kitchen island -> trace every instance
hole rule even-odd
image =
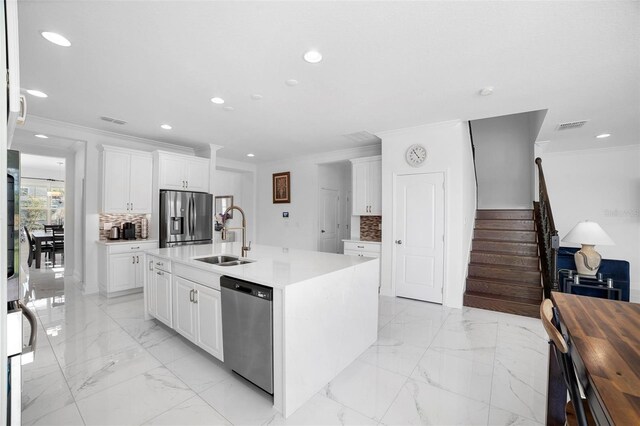
[[[222,330],[220,311],[220,277],[224,275],[273,288],[273,345],[274,407],[286,417],[293,413],[371,345],[377,338],[379,259],[258,245],[254,246],[246,258],[254,262],[232,266],[223,266],[202,262],[195,259],[217,255],[239,255],[241,243],[224,243],[148,250],[145,257],[145,312],[168,325],[196,344],[223,361]],[[203,292],[202,303],[193,304],[192,291]]]

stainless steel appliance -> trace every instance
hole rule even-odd
[[[267,287],[222,275],[220,280],[221,292],[221,302],[223,333],[224,363],[231,369],[267,392],[273,395],[273,328],[272,289]]]
[[[124,222],[122,225],[122,232],[121,234],[123,239],[128,240],[135,240],[136,238],[136,227],[134,223],[130,222]]]
[[[213,196],[207,193],[195,192],[160,190],[160,248],[191,244],[210,244],[212,240],[213,221],[212,217],[213,207]]]
[[[112,240],[116,240],[120,239],[120,228],[117,226],[112,226],[109,231],[109,239]]]
[[[32,361],[35,348],[37,327],[35,315],[20,300],[24,291],[21,274],[19,205],[20,201],[20,162],[19,151],[7,151],[7,270],[7,331],[6,335],[7,345],[7,357],[6,361],[7,375],[7,388],[3,390],[2,399],[6,397],[7,405],[7,425],[21,425],[21,365]],[[25,347],[23,343],[23,316],[26,317],[31,327],[31,334],[28,345]]]

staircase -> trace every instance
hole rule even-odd
[[[539,307],[542,300],[543,289],[541,283],[541,278],[533,210],[477,210],[472,248],[464,297],[464,306],[473,307],[539,318]]]

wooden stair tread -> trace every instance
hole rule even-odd
[[[479,282],[493,283],[501,285],[512,285],[521,287],[532,288],[542,288],[542,283],[535,285],[531,283],[508,280],[497,278],[489,278],[473,276],[468,276],[467,279],[468,280]]]
[[[523,241],[515,241],[497,240],[493,239],[477,238],[472,239],[475,241],[487,242],[496,243],[504,243],[511,244],[515,243],[520,244],[534,246],[537,248],[537,242]]]
[[[500,312],[539,318],[539,308],[540,302],[530,302],[514,300],[504,296],[496,295],[487,295],[482,293],[470,292],[466,292],[464,296],[464,306],[496,311]]]
[[[500,256],[511,256],[527,258],[533,258],[538,259],[540,258],[536,255],[523,254],[515,253],[512,254],[498,251],[482,250],[472,250],[472,253],[478,253],[495,255]]]
[[[507,295],[489,294],[470,291],[465,293],[472,296],[479,297],[496,300],[504,301],[508,301],[516,303],[520,303],[526,305],[534,305],[539,308],[539,306],[542,300],[542,296],[539,303],[530,302],[530,303],[518,301],[513,301],[511,297]]]
[[[485,263],[469,262],[469,266],[476,266],[485,268],[494,269],[513,271],[523,271],[530,274],[533,273],[540,273],[540,269],[534,269],[526,268],[519,266],[510,265],[496,264],[489,264]]]

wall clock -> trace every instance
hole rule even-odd
[[[427,151],[425,147],[419,144],[414,144],[409,147],[406,152],[406,162],[410,165],[414,167],[419,167],[423,164],[427,157]]]

